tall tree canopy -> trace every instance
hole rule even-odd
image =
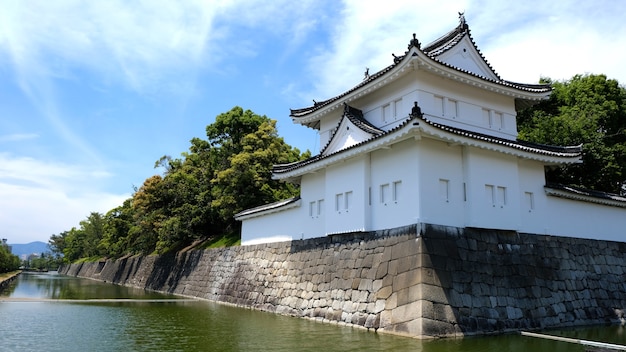
[[[309,152],[302,153],[297,149],[286,144],[278,135],[275,121],[236,106],[229,111],[218,115],[213,123],[206,127],[207,139],[193,138],[188,152],[182,153],[181,158],[163,157],[154,164],[164,169],[163,175],[155,175],[147,179],[123,205],[111,210],[103,216],[94,212],[76,228],[51,237],[50,245],[57,252],[62,252],[67,260],[96,255],[116,257],[128,254],[159,252],[182,248],[196,241],[239,231],[233,215],[244,209],[298,195],[299,190],[293,185],[271,180],[271,168],[274,164],[292,162],[311,157]]]
[[[519,135],[520,139],[551,145],[574,145],[583,144],[583,163],[548,170],[546,176],[548,181],[621,194],[626,194],[626,89],[615,80],[609,79],[604,75],[576,75],[571,80],[560,82],[553,82],[549,79],[543,79],[543,83],[552,83],[553,89],[550,99],[519,113],[518,121]]]

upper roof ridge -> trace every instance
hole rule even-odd
[[[459,12],[459,23],[454,29],[423,48],[415,33],[413,33],[413,37],[409,42],[407,49],[403,55],[396,55],[392,53],[394,63],[373,74],[368,73],[362,81],[355,86],[334,97],[321,101],[314,101],[314,105],[298,109],[290,109],[290,115],[294,121],[333,104],[337,102],[342,98],[370,84],[374,81],[384,76],[405,61],[410,52],[413,51],[412,56],[420,56],[431,60],[439,64],[453,69],[461,73],[468,74],[490,83],[494,83],[506,87],[531,93],[542,93],[550,90],[550,85],[532,84],[526,84],[503,80],[497,73],[478,48],[473,38],[468,24],[465,18],[464,12]],[[461,42],[466,35],[475,51],[491,74],[491,78],[469,70],[443,61],[440,56],[454,47]],[[309,121],[303,124],[313,128],[319,128],[319,121]]]

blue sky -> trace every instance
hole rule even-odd
[[[162,172],[153,165],[163,154],[177,157],[188,149],[191,137],[205,137],[205,128],[219,114],[237,105],[277,120],[279,133],[288,143],[302,150],[319,151],[316,132],[291,122],[289,111],[333,96],[359,83],[367,66],[372,74],[392,63],[392,53],[402,55],[414,32],[425,45],[458,25],[458,12],[463,10],[479,49],[503,79],[534,84],[543,76],[564,80],[578,73],[604,73],[626,85],[626,21],[626,1],[524,1],[511,4],[500,0],[406,1],[280,1],[160,1],[0,0],[0,236],[14,243],[49,240],[50,235],[69,230],[94,211],[103,213],[121,204],[146,178]]]

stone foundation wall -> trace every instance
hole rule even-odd
[[[22,271],[18,271],[7,277],[3,279],[0,279],[0,290],[3,290],[9,286],[18,276],[21,272]]]
[[[265,311],[343,324],[350,324],[378,331],[414,337],[471,335],[531,329],[618,322],[613,308],[626,307],[626,244],[622,243],[516,233],[512,232],[444,227],[429,225],[414,225],[385,231],[339,235],[316,239],[189,252],[174,255],[135,257],[96,263],[73,264],[60,269],[61,273],[254,308]]]

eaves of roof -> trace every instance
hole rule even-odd
[[[491,71],[498,80],[502,81],[501,77],[497,73],[486,59],[477,46],[475,41],[471,35],[471,32],[463,16],[461,16],[459,25],[451,31],[426,46],[422,51],[432,58],[436,58],[454,47],[466,36],[468,37],[474,48]]]
[[[325,146],[321,150],[320,155],[326,154],[327,150],[332,143],[344,119],[348,119],[352,124],[361,130],[369,134],[374,136],[379,135],[385,133],[385,131],[381,130],[364,119],[363,114],[361,110],[350,106],[344,102],[344,112],[335,129],[333,135],[329,139]]]
[[[376,135],[369,139],[345,149],[326,155],[321,153],[306,160],[287,164],[275,165],[272,170],[275,179],[289,178],[296,175],[289,175],[301,169],[305,174],[309,168],[317,170],[316,166],[323,167],[326,163],[331,163],[333,158],[351,157],[359,152],[365,152],[377,148],[376,142],[385,139],[389,139],[389,143],[397,141],[412,133],[417,137],[421,134],[429,135],[456,143],[471,145],[479,148],[497,150],[527,158],[553,162],[568,163],[579,162],[582,154],[582,145],[574,146],[552,146],[533,143],[520,140],[510,140],[483,134],[445,125],[431,121],[423,116],[419,117],[409,117],[397,127],[382,134]]]
[[[626,197],[611,193],[580,188],[572,186],[568,186],[560,184],[548,183],[544,188],[547,195],[568,199],[582,201],[611,206],[626,208]]]
[[[414,37],[408,45],[408,49],[403,56],[394,56],[394,63],[370,76],[354,87],[343,93],[327,100],[316,102],[311,106],[298,109],[291,109],[290,115],[294,121],[302,120],[309,115],[340,102],[344,98],[355,92],[375,83],[387,75],[397,67],[409,64],[412,59],[418,58],[422,58],[422,61],[430,61],[431,70],[438,71],[434,66],[439,66],[442,70],[446,69],[467,75],[472,79],[477,79],[487,84],[491,84],[528,93],[535,94],[549,93],[551,90],[551,86],[547,84],[527,84],[514,82],[500,79],[499,77],[484,58],[478,49],[476,48],[485,62],[498,78],[498,80],[494,80],[461,68],[445,63],[437,58],[441,53],[435,49],[437,47],[431,43],[426,49],[422,50],[419,41]],[[315,128],[315,122],[304,123]],[[469,28],[461,35],[469,35]],[[436,55],[431,53],[434,49],[437,53]],[[476,46],[470,35],[471,42]],[[442,39],[448,39],[445,35]],[[447,50],[453,47],[452,46],[446,49]]]
[[[263,205],[242,211],[234,215],[235,220],[239,221],[264,214],[281,211],[285,210],[290,208],[299,206],[300,196],[295,197],[283,200],[268,204]]]

